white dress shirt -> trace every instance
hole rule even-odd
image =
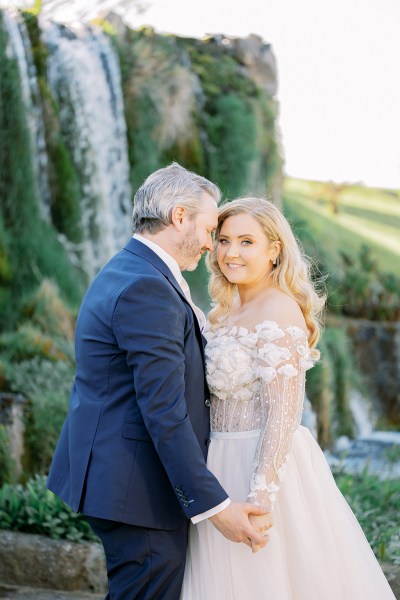
[[[187,289],[185,293],[185,286],[188,290],[188,285],[182,276],[180,268],[176,260],[158,245],[152,241],[138,234],[134,234],[133,238],[148,246],[152,251],[156,253],[159,257],[168,267],[181,287],[183,292],[192,306],[196,315],[200,322],[200,325],[203,329],[203,323],[201,323],[201,317],[199,317],[198,309],[191,300],[190,293],[187,297]],[[211,517],[217,514],[226,508],[232,501],[228,498],[221,503],[205,512],[191,518],[192,523],[195,524],[203,520]],[[184,283],[182,288],[182,284],[181,286],[182,279]]]

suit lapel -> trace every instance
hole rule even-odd
[[[123,249],[147,261],[163,274],[179,295],[184,303],[188,305],[193,314],[195,331],[199,341],[203,362],[205,361],[204,350],[206,344],[206,340],[201,331],[197,317],[176,279],[164,261],[150,248],[132,237]]]

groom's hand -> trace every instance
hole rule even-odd
[[[255,505],[248,503],[231,503],[228,507],[223,510],[209,519],[214,526],[228,539],[237,543],[244,542],[248,547],[256,546],[260,548],[264,547],[268,543],[268,538],[256,531],[250,522],[249,515],[257,515],[259,516],[267,514],[265,510]]]

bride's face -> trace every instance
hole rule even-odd
[[[272,269],[272,262],[277,256],[279,249],[276,242],[270,243],[259,224],[252,216],[244,213],[229,217],[223,222],[220,232],[217,249],[217,258],[220,269],[229,282],[239,285],[252,285],[257,284],[267,279]]]

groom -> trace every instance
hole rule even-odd
[[[249,513],[262,514],[262,510],[248,504],[231,503],[225,491],[206,466],[210,404],[204,372],[204,357],[201,327],[202,314],[193,305],[181,271],[195,269],[203,253],[212,249],[212,233],[217,224],[220,190],[210,182],[174,163],[149,176],[135,195],[133,214],[134,235],[122,251],[113,257],[92,282],[83,300],[76,326],[76,375],[71,394],[69,412],[61,433],[48,478],[48,487],[75,510],[86,515],[91,526],[102,542],[105,550],[109,583],[109,598],[117,600],[175,600],[179,598],[185,562],[188,520],[195,522],[208,518],[231,541],[265,545],[266,541],[249,523]]]

